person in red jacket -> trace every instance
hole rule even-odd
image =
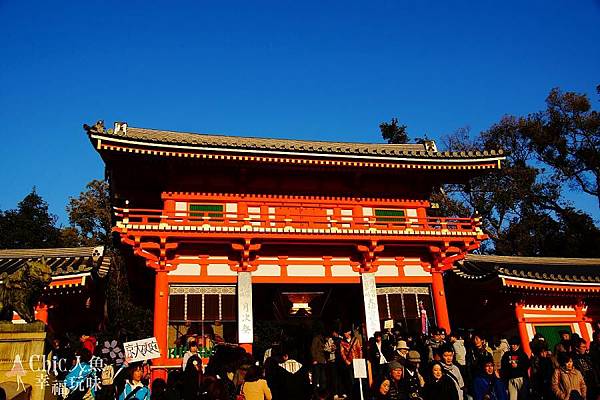
[[[340,353],[342,361],[341,378],[342,394],[350,397],[352,394],[354,381],[353,366],[353,359],[358,359],[362,358],[362,350],[360,342],[357,337],[352,335],[352,329],[348,326],[343,332],[343,338],[340,343]]]

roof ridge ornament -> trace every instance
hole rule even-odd
[[[105,131],[104,122],[103,120],[99,120],[92,126],[90,126],[86,124],[83,124],[83,128],[89,133],[104,133]]]
[[[427,152],[437,152],[437,146],[434,140],[426,140],[422,142]]]
[[[126,135],[127,133],[127,129],[128,125],[127,122],[115,122],[114,125],[114,134],[119,134]]]

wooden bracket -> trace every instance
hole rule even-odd
[[[257,243],[251,243],[251,239],[245,238],[243,244],[237,243],[231,243],[231,247],[233,251],[239,252],[239,265],[236,272],[249,272],[257,270],[256,256],[256,252],[261,249],[261,244]]]
[[[361,273],[372,272],[376,272],[378,265],[377,258],[379,253],[381,253],[384,249],[384,245],[378,244],[376,240],[372,240],[368,245],[362,245],[358,244],[356,247],[361,256],[361,264],[359,270]]]

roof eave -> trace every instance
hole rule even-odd
[[[214,153],[238,154],[243,156],[256,155],[268,157],[273,156],[278,157],[292,156],[309,158],[343,160],[356,160],[374,162],[411,163],[442,164],[452,165],[461,164],[477,165],[480,164],[496,164],[498,169],[506,157],[502,156],[447,158],[420,156],[386,156],[380,155],[376,156],[370,155],[347,154],[319,152],[293,151],[289,151],[265,149],[248,149],[228,147],[213,147],[179,144],[151,142],[118,138],[108,135],[97,133],[90,133],[89,136],[97,150],[101,151],[101,143],[111,142],[122,145],[136,146],[161,151],[196,151]]]

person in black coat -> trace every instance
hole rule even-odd
[[[390,360],[391,362],[391,353],[388,349],[383,341],[381,332],[377,331],[371,339],[369,339],[368,353],[370,362],[371,362],[373,373],[373,380],[376,382],[380,382],[383,378],[387,371],[387,365]]]
[[[196,400],[200,398],[201,394],[202,374],[203,374],[202,367],[202,361],[198,355],[193,355],[188,358],[185,369],[183,372],[183,400]]]
[[[507,383],[509,394],[509,398],[523,400],[528,398],[529,388],[529,376],[528,371],[530,367],[530,360],[526,353],[522,350],[520,345],[521,343],[519,337],[514,337],[509,340],[510,350],[505,353],[504,354],[501,361],[501,370],[500,370],[502,377]]]
[[[456,386],[451,378],[446,375],[440,362],[433,362],[430,367],[428,379],[423,391],[424,393],[424,400],[459,400],[458,393]]]
[[[530,360],[531,364],[531,380],[532,398],[540,400],[554,400],[554,395],[551,390],[551,383],[554,370],[551,354],[548,349],[548,345],[545,342],[539,343],[534,347],[534,353]]]
[[[308,375],[309,368],[294,360],[288,357],[287,353],[283,351],[282,360],[284,361],[277,365],[273,374],[271,387],[271,382],[268,383],[273,395],[273,400],[305,400],[310,398],[311,394],[311,387]]]

